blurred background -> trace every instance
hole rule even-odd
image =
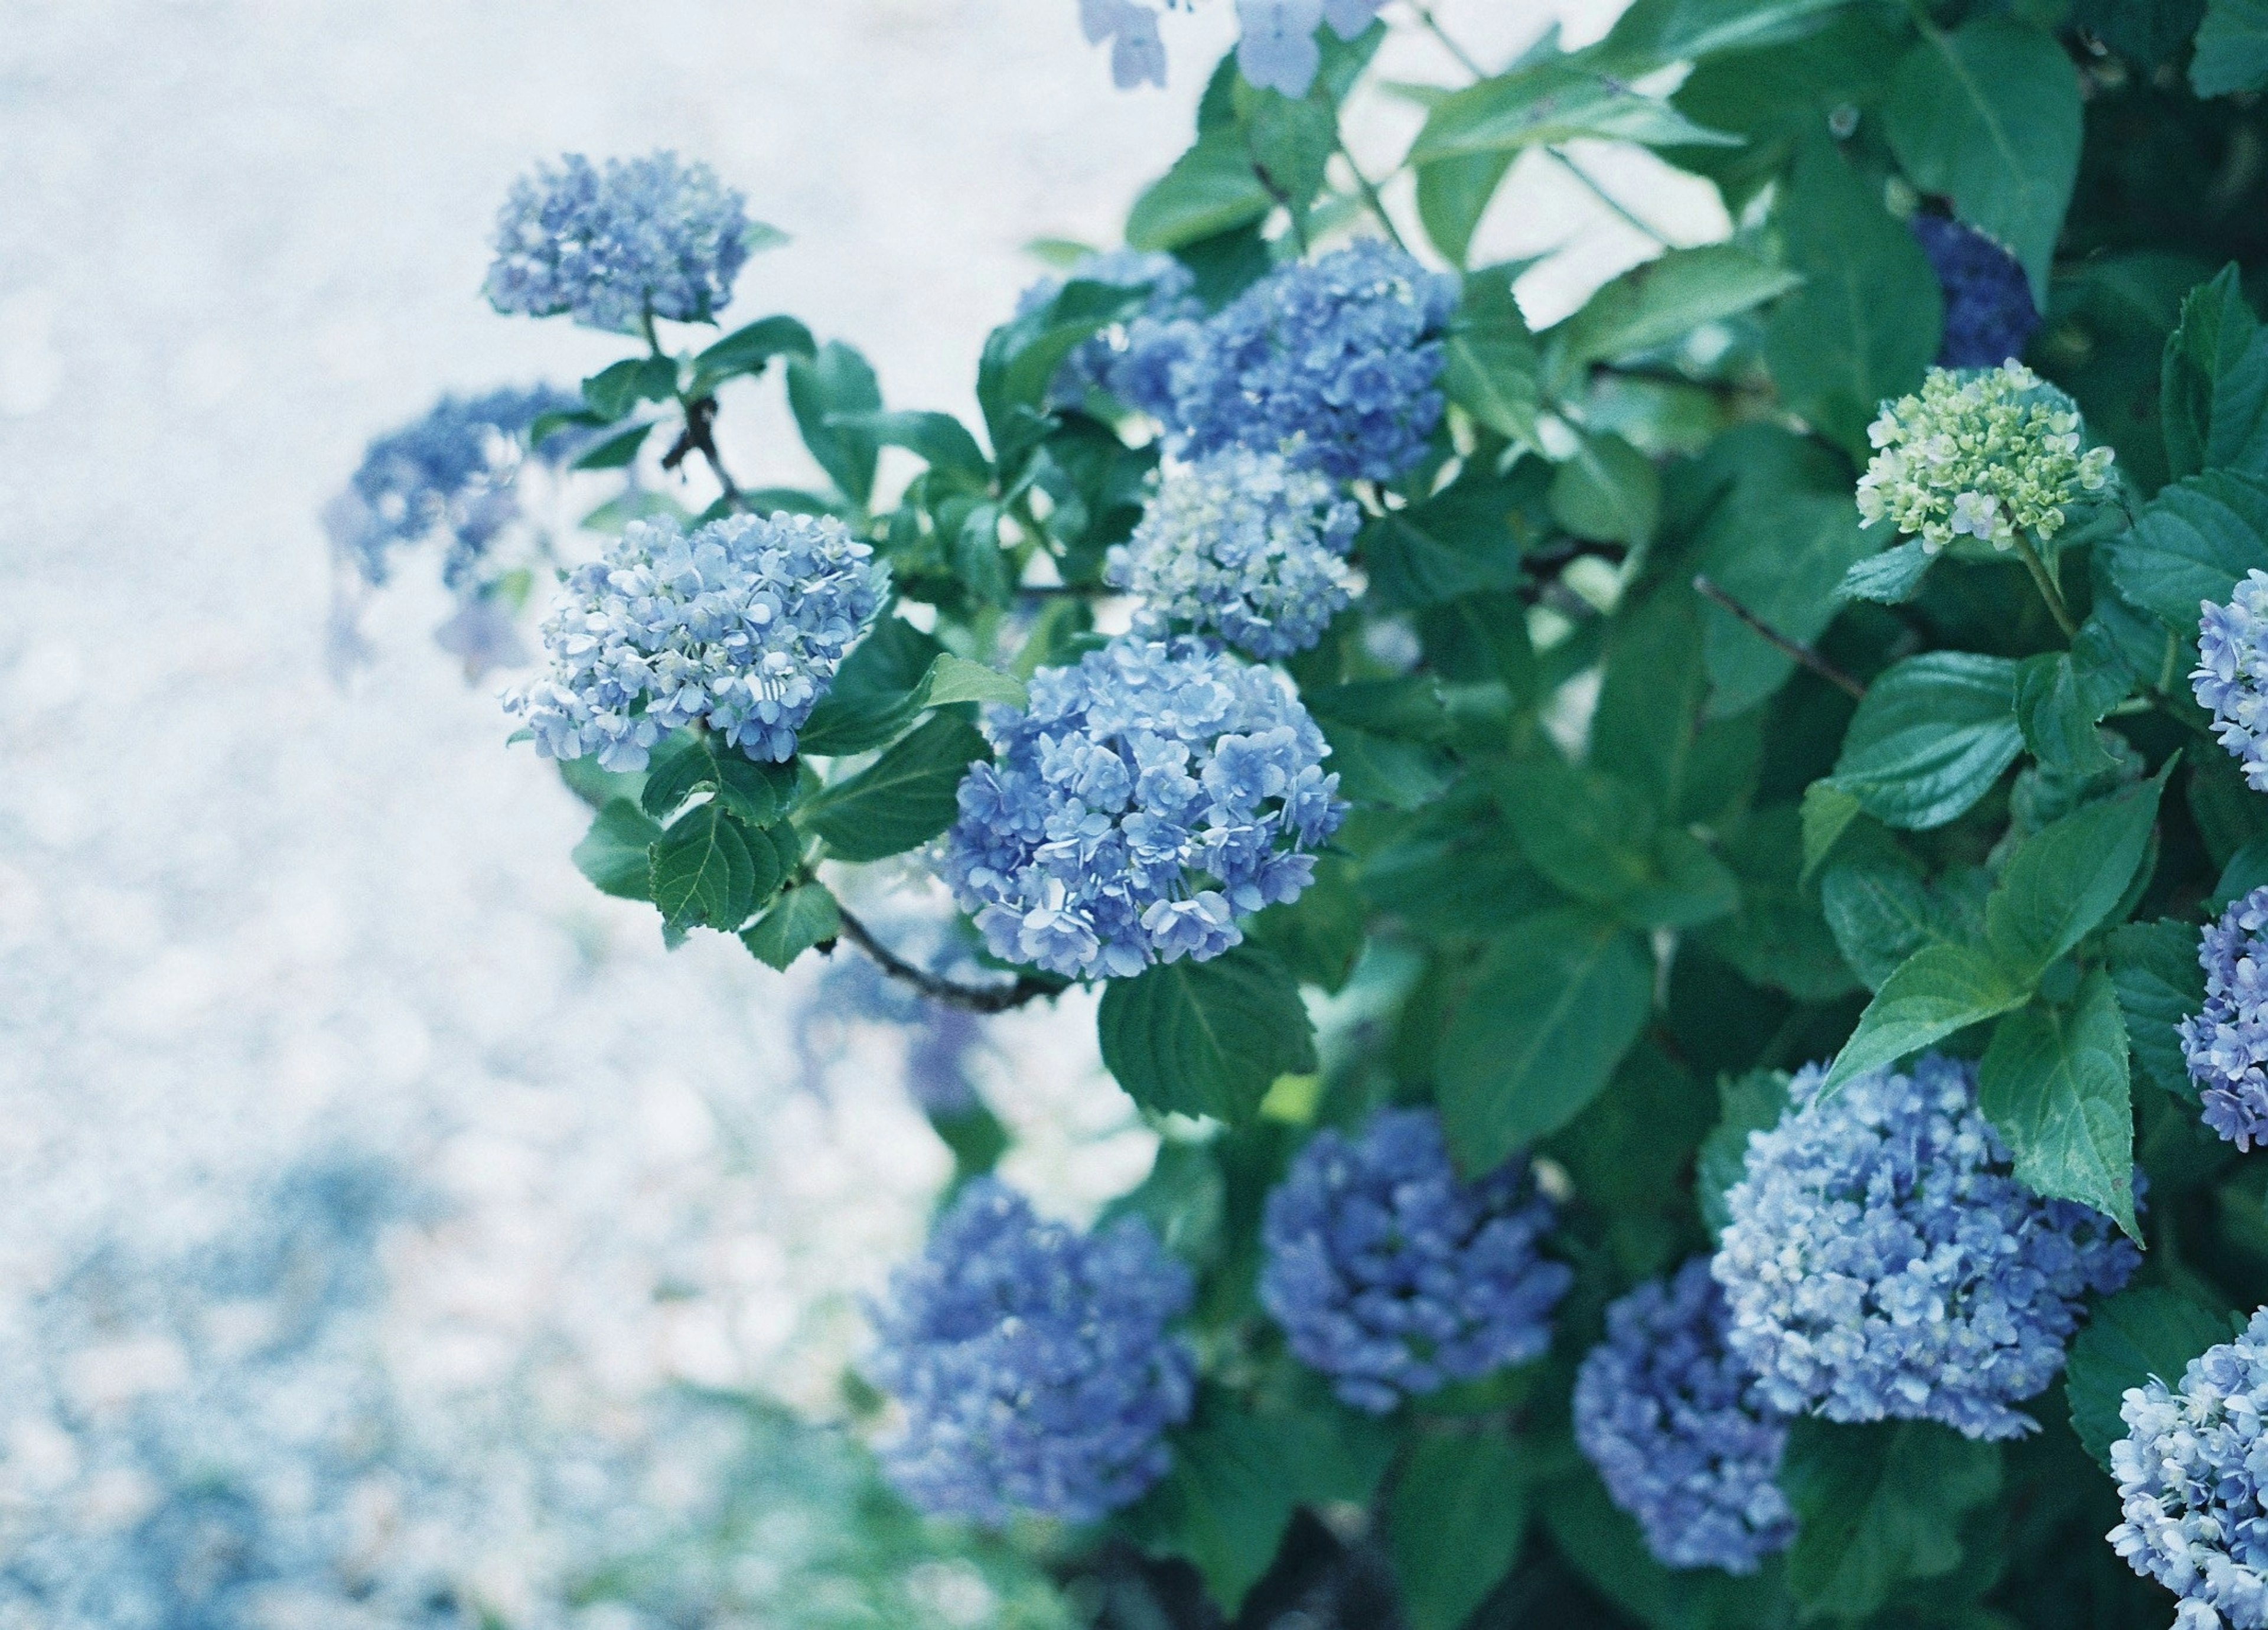
[[[1186,144],[1197,92],[1235,30],[1228,0],[1167,18],[1170,88],[1118,93],[1069,0],[562,0],[535,8],[433,0],[8,0],[0,29],[0,1630],[144,1627],[1056,1625],[1064,1605],[1006,1552],[939,1539],[897,1513],[834,1435],[864,1296],[914,1244],[952,1162],[921,1104],[975,1092],[1020,1136],[1008,1173],[1059,1214],[1081,1217],[1145,1170],[1151,1140],[1095,1059],[1088,1005],[941,1025],[847,962],[777,976],[720,935],[664,952],[648,909],[596,895],[567,859],[587,816],[476,684],[431,639],[449,604],[427,570],[409,571],[361,617],[367,660],[336,679],[325,649],[333,577],[318,516],[374,434],[417,417],[440,391],[574,380],[622,353],[603,335],[492,314],[478,296],[493,216],[511,181],[540,158],[676,151],[709,163],[793,241],[750,262],[728,320],[784,311],[866,351],[892,406],[969,410],[977,347],[1042,269],[1024,246],[1043,237],[1112,246],[1130,201]],[[1576,153],[1622,210],[1535,155],[1497,201],[1474,258],[1543,257],[1519,289],[1539,327],[1624,266],[1725,230],[1713,193],[1638,152]],[[1440,20],[1492,64],[1557,24],[1574,44],[1603,32],[1616,0],[1440,0]],[[727,395],[719,438],[745,484],[808,476],[772,380]],[[1421,37],[1397,33],[1382,77],[1446,81],[1449,63]],[[1384,152],[1418,115],[1384,96],[1356,113]]]

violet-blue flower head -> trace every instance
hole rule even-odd
[[[1553,1207],[1535,1189],[1523,1157],[1475,1182],[1462,1181],[1451,1165],[1436,1112],[1419,1109],[1382,1110],[1356,1139],[1329,1129],[1314,1136],[1265,1204],[1259,1300],[1285,1333],[1293,1355],[1331,1379],[1336,1395],[1354,1407],[1383,1413],[1407,1398],[1539,1357],[1550,1345],[1551,1311],[1572,1280],[1570,1268],[1540,1255],[1539,1244],[1554,1222]]]
[[[754,760],[784,761],[795,751],[796,734],[881,602],[888,575],[870,548],[831,518],[777,514],[726,517],[685,534],[673,520],[632,523],[605,554],[570,575],[543,631],[550,670],[505,696],[506,710],[523,716],[542,756],[567,760],[591,754],[608,771],[642,770],[652,746],[674,728],[700,722]]]
[[[1331,481],[1279,455],[1230,447],[1189,464],[1169,464],[1130,542],[1108,551],[1105,579],[1138,595],[1149,616],[1219,634],[1227,642],[1263,660],[1285,656],[1316,645],[1334,616],[1351,601],[1355,579],[1344,558],[1361,522],[1361,512]]]
[[[989,1176],[971,1182],[938,1221],[924,1256],[898,1272],[876,1319],[879,1344],[866,1372],[902,1409],[902,1428],[880,1448],[885,1471],[907,1499],[925,1513],[998,1525],[1019,1511],[1091,1523],[1133,1501],[1166,1472],[1171,1461],[1164,1434],[1189,1414],[1196,1368],[1190,1350],[1167,1326],[1189,1309],[1193,1289],[1187,1272],[1162,1250],[1145,1223],[1130,1217],[1086,1236],[1037,1219],[1025,1199]]]
[[[1346,809],[1321,764],[1329,747],[1287,680],[1275,670],[1246,665],[1196,636],[1157,640],[1138,633],[1122,636],[1070,667],[1041,668],[1033,677],[1026,712],[996,711],[985,726],[997,750],[994,763],[972,764],[958,792],[959,818],[946,837],[940,869],[997,956],[1074,977],[1133,976],[1157,961],[1209,960],[1242,941],[1238,918],[1297,897],[1313,877],[1314,850],[1336,830]]]
[[[2182,1021],[2179,1029],[2189,1074],[2199,1088],[2203,1121],[2242,1151],[2268,1140],[2268,884],[2233,902],[2217,923],[2204,928],[2198,957],[2207,978],[2203,1010]]]
[[[1911,227],[1930,262],[1944,297],[1946,319],[1936,365],[1948,369],[1990,368],[2020,357],[2041,321],[2021,265],[1994,240],[1951,218],[1920,213],[1912,218]]]
[[[2228,604],[2203,603],[2198,641],[2199,663],[2191,676],[2197,702],[2213,713],[2216,735],[2225,749],[2240,762],[2249,785],[2256,791],[2268,791],[2268,573],[2254,568],[2236,586]]]
[[[2139,1265],[2139,1252],[2102,1213],[2067,1200],[2041,1199],[2016,1180],[2009,1151],[1977,1108],[1974,1063],[1926,1053],[1904,1074],[1881,1070],[1854,1079],[1826,1103],[1816,1097],[1824,1070],[1808,1066],[1791,1083],[1791,1106],[1775,1128],[1750,1134],[1744,1176],[1725,1197],[1730,1218],[1712,1267],[1733,1311],[1727,1345],[1757,1372],[1759,1396],[1774,1408],[1846,1422],[1916,1418],[1940,1421],[1975,1439],[2021,1436],[2036,1423],[2010,1405],[2036,1395],[2058,1374],[2086,1294],[2117,1291]]]
[[[1654,1558],[1671,1568],[1712,1567],[1744,1575],[1793,1542],[1794,1516],[1776,1480],[1787,1435],[1788,1417],[1756,1396],[1754,1375],[1726,1346],[1731,1312],[1704,1256],[1687,1261],[1672,1279],[1645,1283],[1607,1309],[1607,1338],[1588,1353],[1578,1373],[1572,1404],[1576,1442],[1600,1473],[1614,1502],[1635,1518]]]

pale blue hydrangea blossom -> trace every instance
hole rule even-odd
[[[2188,1073],[2199,1089],[2202,1120],[2217,1133],[2243,1151],[2268,1139],[2268,887],[2264,885],[2233,903],[2216,923],[2203,929],[2198,959],[2207,977],[2203,1010],[2183,1020],[2179,1027]]]
[[[879,1344],[867,1371],[903,1412],[898,1432],[880,1447],[885,1472],[921,1511],[998,1525],[1020,1511],[1091,1523],[1131,1502],[1166,1472],[1171,1458],[1163,1434],[1189,1414],[1196,1368],[1190,1349],[1167,1329],[1189,1308],[1193,1289],[1187,1272],[1161,1250],[1144,1222],[1130,1217],[1087,1236],[1037,1219],[1025,1199],[989,1176],[971,1182],[938,1222],[924,1256],[895,1274],[887,1303],[874,1312]]]
[[[959,819],[946,837],[941,871],[996,955],[1073,977],[1132,976],[1154,962],[1211,959],[1242,941],[1237,918],[1297,897],[1313,878],[1314,850],[1336,830],[1345,810],[1321,763],[1329,748],[1287,680],[1273,670],[1244,665],[1196,637],[1158,640],[1126,634],[1068,667],[1042,667],[1032,678],[1027,712],[996,712],[986,722],[998,759],[971,766],[959,790]]]
[[[2228,604],[2203,602],[2198,639],[2199,662],[2191,675],[2195,700],[2213,713],[2217,735],[2223,747],[2240,761],[2248,783],[2255,791],[2268,791],[2268,573],[2255,568],[2237,585]]]
[[[1587,1354],[1578,1373],[1572,1404],[1576,1442],[1599,1472],[1616,1504],[1637,1520],[1651,1553],[1670,1568],[1712,1567],[1744,1575],[1793,1542],[1793,1511],[1775,1480],[1786,1443],[1789,1417],[1756,1396],[1754,1375],[1726,1346],[1731,1312],[1704,1256],[1685,1262],[1671,1280],[1648,1280],[1608,1308],[1606,1338]]]
[[[595,561],[571,574],[542,633],[551,662],[549,673],[506,695],[506,710],[524,717],[541,756],[566,760],[593,754],[608,771],[642,770],[653,746],[673,729],[700,722],[752,759],[784,761],[795,751],[796,734],[831,681],[843,655],[880,608],[888,575],[868,546],[833,519],[782,514],[723,518],[686,535],[673,520],[634,523]]]
[[[499,215],[485,292],[497,311],[541,316],[570,313],[579,324],[610,332],[636,333],[649,314],[678,321],[708,321],[729,302],[734,282],[751,248],[775,234],[748,220],[742,194],[725,188],[707,164],[681,164],[671,151],[637,159],[608,160],[601,170],[575,153],[516,181]]]
[[[2083,1205],[2040,1198],[2014,1178],[2009,1151],[1977,1107],[1975,1064],[1928,1053],[1905,1075],[1880,1071],[1854,1079],[1826,1103],[1815,1097],[1824,1070],[1810,1066],[1791,1083],[1791,1106],[1775,1128],[1750,1135],[1744,1178],[1726,1195],[1730,1219],[1712,1267],[1733,1310],[1727,1344],[1759,1376],[1759,1396],[1775,1408],[1846,1422],[1916,1418],[1940,1421],[1975,1439],[2018,1437],[2036,1424],[2011,1405],[2038,1394],[2058,1374],[2086,1294],[2119,1289],[2139,1259],[2110,1220]]]
[[[1314,31],[1326,20],[1342,39],[1352,40],[1370,26],[1384,0],[1235,0],[1243,33],[1237,51],[1240,70],[1248,82],[1296,98],[1307,94],[1320,66],[1321,54]],[[1123,90],[1145,83],[1161,87],[1166,84],[1167,56],[1159,29],[1160,11],[1189,9],[1193,0],[1079,0],[1082,28],[1090,44],[1111,43],[1114,82]]]
[[[2154,1376],[2124,1393],[2120,1414],[2129,1432],[2110,1447],[2124,1519],[2106,1538],[2137,1573],[2156,1580],[2181,1597],[2175,1630],[2268,1630],[2268,1508],[2261,1494],[2268,1458],[2263,1414],[2268,1413],[2268,1309],[2255,1312],[2245,1332],[2190,1361],[2177,1390]]]
[[[1570,1268],[1539,1254],[1555,1217],[1552,1206],[1535,1188],[1525,1158],[1516,1158],[1478,1182],[1461,1181],[1450,1162],[1436,1112],[1425,1109],[1381,1110],[1357,1139],[1328,1129],[1313,1137],[1265,1204],[1259,1298],[1301,1361],[1329,1377],[1338,1396],[1353,1407],[1384,1413],[1410,1397],[1540,1357],[1550,1344],[1551,1311],[1573,1280]]]
[[[1230,644],[1263,660],[1285,656],[1316,645],[1333,617],[1352,600],[1355,577],[1344,558],[1361,524],[1361,512],[1329,479],[1277,455],[1233,447],[1189,464],[1169,463],[1130,542],[1108,551],[1105,580],[1139,597],[1148,616],[1218,633]]]
[[[1140,313],[1082,343],[1063,363],[1049,387],[1051,400],[1077,407],[1093,389],[1157,417],[1170,409],[1170,368],[1187,348],[1204,308],[1194,294],[1195,275],[1170,254],[1121,249],[1087,256],[1061,278],[1049,277],[1034,284],[1020,295],[1016,311],[1020,318],[1045,308],[1070,281],[1096,282],[1129,289],[1145,286],[1149,295]]]

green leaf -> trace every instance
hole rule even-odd
[[[1409,154],[1416,166],[1475,154],[1506,152],[1587,137],[1627,141],[1646,145],[1737,145],[1740,139],[1696,125],[1663,100],[1637,92],[1619,80],[1570,58],[1557,58],[1520,68],[1454,92],[1435,105]]]
[[[578,868],[600,892],[621,898],[644,900],[653,899],[650,848],[661,837],[661,828],[630,800],[618,798],[601,806],[585,836],[573,849],[571,857]]]
[[[653,750],[640,802],[647,814],[665,822],[703,789],[714,791],[732,813],[752,829],[765,827],[780,818],[792,802],[797,790],[797,771],[793,763],[757,763],[710,734],[684,731],[673,734]]]
[[[1325,186],[1327,165],[1338,143],[1337,111],[1327,93],[1292,98],[1272,89],[1254,85],[1240,77],[1234,90],[1237,121],[1256,173],[1274,198],[1290,210],[1303,214]]]
[[[990,462],[971,433],[950,414],[925,410],[832,412],[825,420],[828,429],[859,435],[878,446],[899,446],[913,453],[937,469],[982,485],[990,480]]]
[[[1802,275],[1764,260],[1745,247],[1722,243],[1668,251],[1616,277],[1600,288],[1580,309],[1551,332],[1559,378],[1573,381],[1594,362],[1613,360],[1676,343],[1700,326],[1735,316],[1801,284]]]
[[[1952,941],[1957,936],[1921,878],[1910,870],[1894,865],[1848,863],[1830,867],[1821,877],[1822,910],[1844,958],[1870,989],[1879,991],[1900,965],[1926,945]]]
[[[2110,974],[2125,1021],[2132,1057],[2160,1088],[2178,1098],[2194,1099],[2197,1088],[2189,1075],[2177,1027],[2182,1021],[2200,1012],[2205,999],[2205,978],[2198,962],[2199,932],[2195,924],[2174,919],[2126,925],[2113,932],[2109,942]]]
[[[2139,514],[2132,528],[2110,542],[2110,576],[2121,596],[2154,616],[2184,638],[2195,639],[2203,602],[2225,603],[2248,572],[2268,564],[2268,481],[2237,471],[2212,470],[2180,480],[2161,490]]]
[[[1917,538],[1878,554],[1861,559],[1850,566],[1836,593],[1845,601],[1865,601],[1882,604],[1900,604],[1912,599],[1935,557]]]
[[[833,421],[836,416],[880,410],[883,402],[874,372],[861,354],[841,341],[828,341],[810,361],[792,358],[787,368],[787,395],[801,438],[818,463],[851,505],[863,509],[872,497],[879,448],[872,436]]]
[[[827,693],[821,697],[799,735],[799,750],[824,756],[843,756],[875,749],[895,738],[921,712],[927,700],[929,678],[944,649],[939,642],[900,616],[884,615],[844,660]]]
[[[1986,938],[1993,955],[2013,977],[2028,984],[2100,925],[2124,896],[2147,848],[2169,763],[2156,778],[2132,784],[2062,818],[2028,839],[2007,862],[1986,904]]]
[[[1959,1031],[2021,1005],[2031,994],[1984,953],[1961,944],[1938,943],[1925,946],[1892,973],[1864,1012],[1854,1032],[1838,1053],[1820,1089],[1822,1101],[1854,1077],[1894,1063]]]
[[[652,422],[632,427],[604,440],[576,459],[571,468],[579,470],[615,469],[625,467],[634,461],[647,437],[655,426]]]
[[[1700,1213],[1713,1241],[1731,1221],[1724,1197],[1745,1176],[1745,1162],[1750,1134],[1776,1127],[1789,1105],[1789,1078],[1785,1072],[1761,1070],[1720,1079],[1719,1088],[1721,1111],[1719,1122],[1704,1140],[1697,1162],[1696,1183]]]
[[[1744,899],[1741,883],[1728,867],[1689,831],[1671,826],[1656,833],[1648,854],[1651,876],[1616,904],[1616,914],[1633,927],[1690,929],[1723,918],[1741,909]]]
[[[778,880],[777,859],[768,842],[751,846],[745,829],[727,815],[720,803],[713,802],[692,809],[663,832],[652,849],[652,897],[670,930],[680,932],[698,925],[729,932],[737,930]]]
[[[1897,67],[1885,114],[1885,133],[1908,176],[1922,191],[1949,195],[1959,219],[2007,247],[2026,270],[2036,308],[2047,310],[2049,268],[2078,171],[2081,141],[2082,106],[2077,72],[2060,43],[2046,30],[2003,16],[1984,14],[1948,33],[1929,28]]]
[[[696,398],[709,394],[728,379],[759,372],[771,361],[784,356],[812,360],[818,355],[816,343],[806,325],[787,315],[772,315],[747,323],[701,351],[694,359],[694,380],[688,395]]]
[[[1512,291],[1513,281],[1529,262],[1497,264],[1466,275],[1460,307],[1447,336],[1443,384],[1447,395],[1482,424],[1514,441],[1533,446],[1536,440],[1536,416],[1541,403],[1540,365],[1535,344]]]
[[[1598,57],[1619,72],[1636,74],[1678,62],[1692,62],[1718,53],[1758,49],[1798,39],[1815,30],[1848,0],[1636,0],[1595,49]]]
[[[1512,154],[1485,154],[1437,161],[1418,169],[1415,193],[1418,218],[1433,246],[1451,265],[1462,268],[1467,260],[1473,234],[1513,162]]]
[[[1415,809],[1433,801],[1447,789],[1454,777],[1454,764],[1444,751],[1429,744],[1396,738],[1335,720],[1320,721],[1329,747],[1329,767],[1341,779],[1340,795],[1354,803],[1377,805],[1401,810]]]
[[[2086,777],[2110,770],[2116,762],[2104,748],[2095,726],[2132,687],[2132,677],[2110,634],[2091,617],[2069,651],[2027,658],[2019,667],[2014,705],[2027,744],[2043,766],[2065,776]]]
[[[2072,1343],[2065,1377],[2073,1429],[2089,1455],[2108,1471],[2110,1444],[2128,1434],[2119,1411],[2124,1391],[2154,1378],[2177,1389],[2189,1363],[2228,1337],[2228,1315],[2169,1289],[2145,1286],[2100,1301]]]
[[[2166,343],[2161,366],[2159,406],[2169,476],[2179,479],[2209,468],[2233,468],[2255,475],[2268,475],[2268,339],[2243,295],[2238,268],[2232,263],[2209,283],[2191,291],[2182,303],[2180,325]]]
[[[1610,629],[1602,683],[1589,732],[1591,758],[1616,764],[1643,791],[1653,808],[1667,816],[1680,809],[1706,690],[1701,627],[1692,594],[1662,591],[1618,608]]]
[[[1144,250],[1172,250],[1210,239],[1264,218],[1275,203],[1254,169],[1243,131],[1232,126],[1206,131],[1174,165],[1167,173],[1141,194],[1128,218],[1126,237],[1130,247]]]
[[[1862,811],[1857,798],[1822,779],[1807,786],[1800,807],[1803,878],[1808,879],[1827,858]]]
[[[1722,835],[1721,855],[1734,878],[1738,892],[1735,913],[1708,926],[1697,942],[1756,986],[1783,991],[1804,1002],[1829,1001],[1854,991],[1859,984],[1822,916],[1819,894],[1800,877],[1800,816],[1796,806],[1782,803],[1752,810]],[[1621,908],[1626,918],[1635,916],[1631,904]]]
[[[1154,965],[1133,978],[1113,979],[1107,984],[1097,1018],[1104,1065],[1138,1104],[1155,1111],[1206,1115],[1233,1123],[1249,1120],[1277,1076],[1312,1072],[1317,1066],[1313,1031],[1296,985],[1272,956],[1242,946],[1206,962],[1181,961]]]
[[[1645,1024],[1652,1008],[1655,968],[1646,941],[1595,912],[1566,907],[1513,922],[1481,963],[1440,1043],[1438,1095],[1451,1147],[1467,1172],[1491,1171],[1515,1150],[1567,1123],[1597,1095]]]
[[[2076,1004],[2067,1011],[2036,1001],[2001,1019],[1979,1066],[1979,1106],[2014,1151],[2015,1176],[2042,1196],[2078,1201],[2113,1218],[2130,1236],[2139,1239],[2132,1192],[2133,1123],[2126,1036],[2110,976],[2099,967],[2085,975]]]
[[[1013,594],[999,540],[1000,505],[990,503],[975,505],[954,537],[951,553],[954,572],[977,600],[1000,608],[1012,603]]]
[[[1654,877],[1646,848],[1652,822],[1644,799],[1625,782],[1587,766],[1572,765],[1548,751],[1533,759],[1508,763],[1498,771],[1496,783],[1505,819],[1523,852],[1543,874],[1575,898],[1608,904],[1626,898]]]
[[[939,713],[888,749],[874,763],[843,780],[827,786],[805,802],[803,818],[836,858],[856,861],[877,860],[913,849],[944,832],[956,816],[956,792],[970,762],[990,756],[988,744],[974,726],[954,714]]]
[[[1470,1434],[1419,1438],[1411,1447],[1395,1483],[1386,1513],[1388,1549],[1400,1583],[1403,1615],[1410,1630],[1459,1630],[1511,1567],[1519,1553],[1526,1526],[1527,1491],[1520,1452],[1506,1431],[1489,1429]]]
[[[765,964],[783,972],[806,950],[836,940],[841,931],[840,910],[835,896],[825,885],[814,881],[791,887],[740,936],[750,953]]]
[[[1650,542],[1659,523],[1661,503],[1661,479],[1650,461],[1623,438],[1611,432],[1583,431],[1570,459],[1558,467],[1547,498],[1553,516],[1566,531],[1580,538],[1619,542],[1637,549]]]
[[[1024,683],[1014,677],[946,652],[937,658],[926,676],[925,704],[934,707],[966,703],[998,704],[1020,709],[1028,705],[1028,692]]]
[[[1779,1478],[1797,1516],[1797,1536],[1786,1566],[1788,1591],[1811,1613],[1850,1619],[1865,1619],[1881,1608],[1899,1583],[1950,1574],[1962,1560],[1960,1518],[1994,1497],[2001,1485],[1999,1446],[1973,1441],[1934,1422],[1906,1421],[1852,1427],[1802,1418],[1792,1427]]]
[[[1852,720],[1833,773],[1833,784],[1856,799],[1865,811],[1893,827],[1923,830],[1954,820],[1981,799],[2022,749],[2022,734],[2014,712],[2016,664],[2008,659],[1948,650],[1926,653],[1896,663],[1873,682]]]
[[[1469,473],[1437,495],[1373,520],[1358,540],[1359,553],[1371,579],[1370,594],[1382,604],[1403,609],[1442,603],[1467,594],[1509,589],[1520,583],[1524,498],[1530,489],[1523,482]]]
[[[1042,408],[1061,365],[1078,347],[1103,328],[1138,313],[1150,296],[1148,284],[1125,285],[1073,277],[1042,306],[994,329],[986,341],[980,363],[977,394],[982,411],[998,445],[1014,408]]]
[[[2258,89],[2268,83],[2268,4],[2262,0],[2211,0],[2198,32],[2189,75],[2191,87],[2199,96],[2214,97]]]
[[[607,424],[621,419],[643,399],[666,402],[674,395],[677,378],[675,364],[666,357],[649,357],[623,359],[582,380],[581,394],[590,411]]]

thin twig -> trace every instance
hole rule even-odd
[[[2014,546],[2055,621],[2067,639],[2077,639],[2078,630],[2053,575],[2036,548],[2019,527],[2014,534]]]
[[[1664,248],[1676,247],[1674,240],[1633,212],[1609,192],[1558,146],[1547,146],[1543,151],[1572,175],[1594,196],[1625,223]]]
[[[1463,69],[1478,79],[1489,77],[1487,71],[1442,28],[1429,6],[1416,0],[1412,0],[1412,8],[1423,26],[1447,49]]]
[[[1408,254],[1408,246],[1386,209],[1380,194],[1341,138],[1336,142],[1337,151],[1349,167],[1369,209],[1383,227],[1396,247]]]
[[[689,452],[699,451],[718,482],[725,502],[735,511],[745,507],[740,490],[725,468],[714,441],[713,426],[718,407],[712,394],[688,400],[681,389],[674,392],[686,424],[678,439],[662,460],[663,468],[676,472]],[[677,361],[661,346],[652,310],[650,306],[642,313],[642,328],[652,358],[669,362],[674,369]]]
[[[839,911],[843,935],[871,958],[886,975],[909,985],[928,1000],[979,1014],[997,1014],[1019,1008],[1039,998],[1058,994],[1060,987],[1027,975],[1020,976],[1011,984],[984,986],[965,985],[931,972],[904,960],[879,941],[869,929],[848,910]]]
[[[1866,686],[1808,646],[1771,627],[1746,605],[1715,584],[1706,574],[1697,574],[1693,580],[1695,590],[1735,616],[1745,626],[1808,668],[1857,700],[1866,696]]]

